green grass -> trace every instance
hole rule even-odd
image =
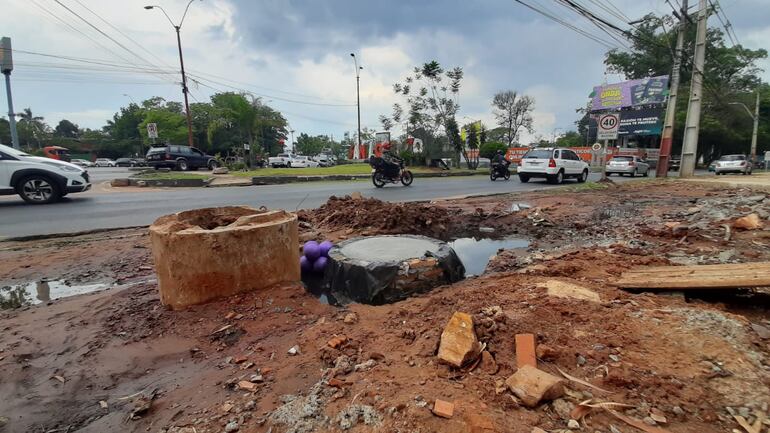
[[[355,164],[344,164],[331,167],[299,168],[267,168],[241,172],[230,172],[236,176],[250,177],[269,176],[311,176],[334,175],[370,175],[372,168],[367,164],[357,163]],[[418,167],[409,167],[410,170],[416,173],[441,172],[444,171],[436,168]],[[479,169],[474,172],[464,169],[454,169],[450,171],[454,173],[462,172],[488,174],[488,169]]]
[[[139,179],[160,180],[187,179],[206,179],[212,176],[205,174],[193,173],[179,172],[175,172],[149,172],[141,173],[135,177]]]

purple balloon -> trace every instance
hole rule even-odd
[[[322,257],[328,257],[328,254],[330,250],[333,246],[333,242],[327,240],[322,242],[319,246],[320,248],[320,252]]]
[[[321,256],[320,245],[315,241],[309,241],[304,244],[303,249],[303,254],[309,261],[313,262]]]
[[[312,263],[304,256],[300,256],[300,266],[302,271],[311,271],[313,267]]]
[[[318,273],[322,273],[324,270],[327,264],[328,260],[326,257],[320,257],[314,262],[313,266],[313,270]]]

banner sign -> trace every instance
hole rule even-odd
[[[618,132],[619,136],[632,135],[642,136],[653,135],[661,135],[663,126],[663,114],[664,112],[662,108],[654,108],[652,109],[628,110],[620,112],[620,124]]]
[[[591,111],[598,111],[653,104],[661,104],[666,103],[668,94],[669,76],[662,76],[628,81],[600,86],[596,86],[590,96],[592,99],[592,104]]]

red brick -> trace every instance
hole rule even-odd
[[[537,369],[535,342],[535,338],[533,334],[519,334],[515,335],[516,349],[517,368],[521,368],[528,365]]]
[[[328,346],[335,349],[342,345],[346,340],[347,342],[347,337],[343,335],[341,336],[337,336],[329,340],[327,343]]]
[[[454,404],[452,403],[437,399],[434,404],[433,413],[437,416],[445,418],[452,418],[454,411]]]

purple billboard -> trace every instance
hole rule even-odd
[[[599,111],[654,104],[662,104],[666,103],[668,95],[669,79],[669,75],[636,80],[632,80],[614,84],[609,84],[595,87],[591,95],[592,101],[592,106],[591,111]]]

